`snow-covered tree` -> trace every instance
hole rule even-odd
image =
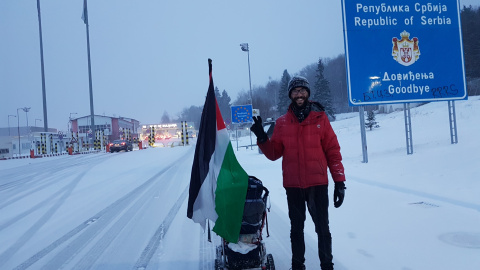
[[[373,128],[374,127],[378,127],[378,122],[374,121],[376,120],[375,112],[372,110],[371,110],[367,112],[367,118],[365,123],[365,127],[370,129],[371,131]]]
[[[250,104],[250,96],[249,92],[243,90],[238,93],[237,92],[237,96],[234,102],[233,101],[233,105],[241,105]]]
[[[217,100],[217,102],[220,100],[221,96],[220,92],[218,88],[218,87],[215,86],[214,92],[215,94],[215,96]]]
[[[324,71],[324,66],[320,57],[317,65],[316,78],[313,88],[312,100],[318,102],[324,106],[326,113],[331,120],[335,120],[335,110],[333,106],[331,93],[329,86],[329,81],[325,78],[323,73]]]
[[[286,113],[291,102],[291,101],[288,95],[288,84],[291,78],[291,77],[286,69],[285,69],[283,73],[281,81],[279,87],[278,98],[277,111],[279,115],[282,115]]]
[[[170,117],[167,111],[164,111],[164,112],[161,118],[161,123],[164,124],[170,123],[171,119],[170,121]]]
[[[198,130],[200,126],[201,117],[203,109],[203,106],[193,106],[193,105],[188,108],[184,108],[179,115],[179,120],[177,121],[183,121],[194,122],[195,128],[196,129]]]
[[[220,111],[225,122],[230,123],[231,121],[231,99],[226,90],[223,90],[223,91],[220,98],[217,97],[217,99]]]

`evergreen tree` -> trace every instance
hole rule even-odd
[[[480,14],[480,7],[474,7],[470,6],[468,7],[464,6],[461,12],[461,21],[465,64],[466,74],[467,78],[480,78],[480,22],[479,18]]]
[[[233,103],[233,105],[239,106],[237,105],[243,105],[250,104],[250,96],[249,92],[242,90],[244,91],[240,91],[237,95],[237,97]]]
[[[164,111],[164,112],[161,118],[161,122],[162,124],[166,124],[170,123],[171,119],[170,121],[170,117],[167,111]]]
[[[329,86],[329,81],[325,78],[323,73],[324,71],[324,66],[320,57],[317,65],[317,69],[316,80],[314,84],[313,90],[312,100],[318,102],[325,107],[325,111],[329,118],[333,121],[335,120],[335,110],[332,102],[332,98]]]
[[[371,131],[373,128],[374,127],[378,127],[378,122],[374,121],[376,120],[376,118],[375,114],[373,110],[371,110],[367,112],[367,118],[365,123],[365,127],[370,129]]]
[[[258,107],[260,110],[262,117],[275,119],[279,117],[280,116],[277,112],[278,97],[279,81],[270,79],[270,80],[264,88],[264,90],[261,96],[264,101],[265,107],[265,108]]]
[[[288,84],[291,78],[291,77],[286,69],[285,69],[283,73],[281,81],[279,85],[277,111],[279,115],[282,115],[286,113],[291,102],[291,101],[288,95]]]
[[[220,91],[219,91],[218,87],[215,86],[214,93],[215,91],[215,96],[217,100],[217,103],[221,97]]]
[[[218,100],[219,108],[223,118],[226,123],[231,123],[231,99],[226,91],[227,90],[223,90],[222,94],[220,98],[221,99],[216,99]]]
[[[230,107],[231,105],[230,103],[231,99],[228,95],[228,94],[225,89],[220,95],[220,90],[216,86],[214,90],[217,102],[223,119],[226,123],[229,123],[231,119]]]
[[[183,121],[194,122],[194,127],[197,131],[200,127],[201,117],[203,109],[203,106],[191,106],[188,108],[184,108],[179,115],[179,121]]]

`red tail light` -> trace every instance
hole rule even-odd
[[[122,142],[121,145],[125,145],[125,142]]]

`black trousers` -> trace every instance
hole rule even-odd
[[[290,235],[292,252],[292,269],[302,269],[305,261],[305,256],[304,225],[306,218],[306,207],[315,225],[315,230],[318,237],[318,253],[322,269],[333,269],[332,242],[331,234],[329,228],[328,207],[329,203],[328,194],[328,185],[321,185],[307,188],[285,188],[287,197],[291,227]]]

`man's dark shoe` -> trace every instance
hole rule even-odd
[[[306,269],[305,265],[300,265],[302,266],[291,266],[293,267],[289,269],[291,270],[305,270]]]

